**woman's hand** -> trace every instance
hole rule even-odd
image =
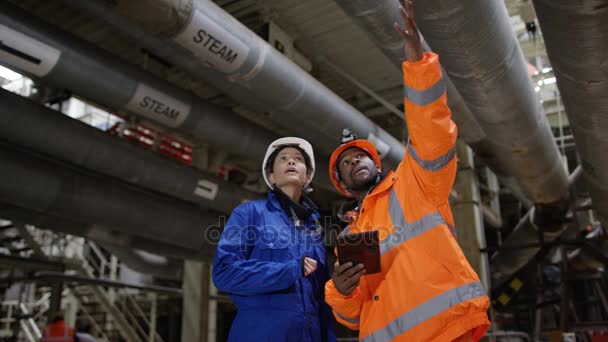
[[[304,276],[306,277],[316,271],[317,267],[317,261],[311,258],[305,256],[303,264],[304,268]]]

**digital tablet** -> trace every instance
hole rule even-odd
[[[379,240],[379,235],[377,230],[358,233],[348,234],[338,237],[337,251],[339,264],[350,262],[354,265],[363,264],[367,274],[373,274],[381,271]]]

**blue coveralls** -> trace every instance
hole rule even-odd
[[[237,308],[237,314],[230,331],[229,341],[335,341],[333,330],[333,319],[330,309],[324,301],[324,286],[329,277],[323,235],[317,232],[319,214],[315,212],[302,222],[297,228],[282,208],[274,193],[270,192],[267,200],[258,200],[245,203],[235,209],[229,219],[222,234],[215,256],[212,275],[215,285],[219,290],[230,293],[233,301]],[[303,277],[301,261],[303,255],[312,258],[318,262],[318,269],[307,277]]]

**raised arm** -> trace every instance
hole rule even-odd
[[[395,29],[404,38],[406,59],[403,64],[405,113],[409,136],[409,141],[403,164],[399,167],[398,172],[403,172],[403,165],[409,165],[423,190],[432,201],[438,204],[446,203],[456,175],[456,148],[457,128],[451,119],[451,113],[447,105],[446,89],[438,57],[435,53],[424,53],[415,21],[413,6],[411,1],[402,0],[403,6],[399,9],[404,24],[404,28],[395,23]]]

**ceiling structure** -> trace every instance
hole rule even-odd
[[[404,129],[403,120],[346,78],[345,74],[363,85],[397,108],[402,108],[402,88],[400,75],[396,73],[393,65],[372,42],[366,33],[354,23],[334,1],[315,0],[303,2],[299,1],[245,0],[227,1],[217,0],[217,4],[256,33],[264,36],[265,24],[271,21],[277,25],[293,39],[296,49],[312,63],[312,75],[394,136],[402,137]],[[117,32],[97,18],[92,17],[73,9],[61,0],[40,1],[27,0],[14,2],[43,20],[48,22],[104,49],[126,61],[218,105],[232,108],[237,113],[280,134],[285,134],[290,131],[265,118],[265,114],[250,109],[237,103],[208,84],[190,75],[185,71],[167,61],[155,56]],[[525,55],[530,62],[540,65],[544,69],[550,68],[541,35],[537,33],[536,44],[527,36],[525,26],[519,15],[521,0],[507,0],[506,4],[515,30]],[[557,111],[563,111],[563,106],[557,102],[555,94],[556,87],[549,84],[542,86],[541,95],[552,126],[558,126]],[[534,75],[533,81],[539,82],[543,79],[551,79],[554,75],[550,71]],[[564,114],[563,122],[567,127],[567,119]]]

